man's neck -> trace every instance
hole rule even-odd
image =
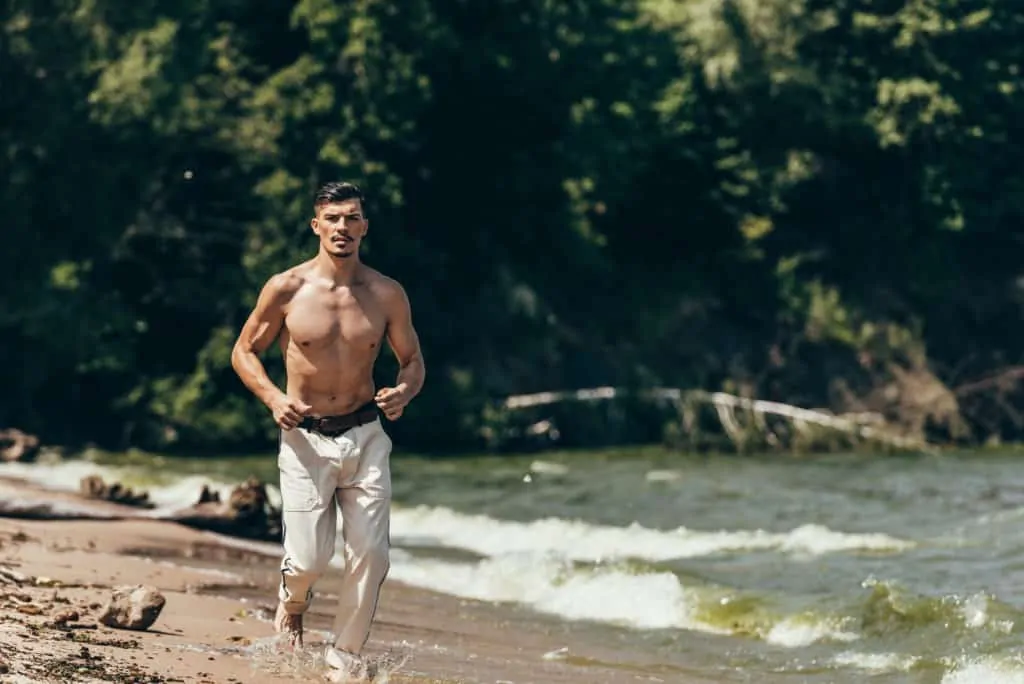
[[[351,285],[356,278],[361,267],[361,263],[357,254],[342,258],[333,256],[322,250],[316,256],[316,269],[324,277],[331,280],[336,285]]]

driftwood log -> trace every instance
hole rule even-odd
[[[222,501],[218,493],[204,487],[195,503],[188,507],[159,514],[159,519],[170,520],[190,527],[212,531],[227,535],[265,541],[281,541],[281,512],[271,505],[268,499],[264,483],[253,476],[231,492],[227,501]]]
[[[591,402],[630,398],[672,402],[683,414],[689,404],[705,404],[713,407],[725,432],[736,442],[740,439],[740,429],[736,416],[737,411],[748,413],[763,430],[771,432],[762,419],[767,415],[783,418],[799,429],[803,426],[812,425],[897,449],[910,450],[927,450],[932,447],[924,440],[896,432],[884,425],[877,416],[863,415],[839,416],[823,411],[803,408],[779,402],[752,399],[721,392],[708,392],[701,390],[683,390],[676,388],[653,388],[634,392],[626,389],[606,386],[572,391],[532,393],[507,397],[503,403],[505,409],[516,410],[568,401]]]
[[[264,483],[253,476],[232,490],[227,501],[223,501],[217,492],[204,485],[193,504],[181,508],[156,510],[150,513],[133,513],[122,508],[122,518],[142,518],[172,521],[194,528],[212,531],[231,536],[266,541],[281,541],[281,513],[269,503]],[[151,509],[155,508],[147,492],[136,492],[118,482],[107,484],[97,475],[81,478],[79,493],[84,498],[109,502],[127,507]],[[28,504],[22,506],[24,517],[46,517],[46,511]],[[0,513],[7,515],[18,514],[13,510],[6,510],[0,505]],[[101,517],[112,518],[112,512],[106,511]],[[89,516],[80,511],[75,517]]]
[[[38,454],[41,446],[39,438],[14,428],[0,430],[0,462],[33,461]]]
[[[107,484],[98,474],[81,478],[79,485],[80,494],[86,498],[113,502],[129,506],[150,509],[155,507],[149,500],[148,492],[136,492],[118,482]]]

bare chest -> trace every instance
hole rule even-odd
[[[332,349],[358,349],[375,350],[384,334],[386,325],[386,318],[370,294],[350,291],[311,290],[300,292],[290,304],[285,321],[291,344],[305,351]]]

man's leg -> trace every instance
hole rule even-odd
[[[334,483],[322,481],[331,475],[329,465],[323,461],[316,448],[318,437],[299,429],[283,433],[279,456],[280,486],[282,501],[282,523],[284,554],[282,559],[278,614],[275,622],[279,631],[287,632],[292,641],[301,644],[302,616],[308,608],[315,582],[327,569],[335,551],[335,542],[337,511],[333,495]]]
[[[355,474],[337,493],[342,515],[342,532],[345,542],[345,558],[346,566],[339,595],[338,613],[334,625],[334,649],[358,656],[367,640],[376,609],[381,586],[390,568],[389,555],[390,540],[389,535],[391,494],[390,459],[392,442],[378,421],[361,428],[362,433],[357,436],[360,452],[360,464]]]

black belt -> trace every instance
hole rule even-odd
[[[375,403],[371,401],[352,412],[342,415],[314,417],[305,416],[297,426],[326,436],[331,437],[337,436],[353,428],[372,422],[378,418],[379,412]]]

